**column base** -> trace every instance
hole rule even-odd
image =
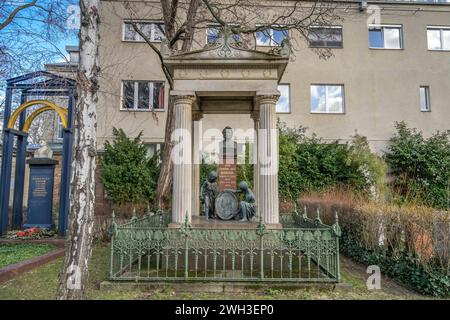
[[[275,230],[281,230],[283,228],[281,224],[279,223],[275,224],[265,224],[266,228],[266,229]]]

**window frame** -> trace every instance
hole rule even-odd
[[[56,141],[61,142],[59,141],[63,141],[64,137],[64,130],[65,130],[62,123],[61,117],[57,116],[57,128]]]
[[[270,26],[268,29],[272,31],[272,35],[271,33],[269,40],[269,45],[262,44],[258,44],[258,42],[256,34],[259,32],[263,32],[265,31],[260,31],[254,32],[253,37],[254,35],[255,43],[256,47],[271,48],[276,47],[280,47],[282,43],[278,44],[274,43],[273,34],[274,28],[273,30]],[[289,30],[285,30],[280,32],[286,32],[286,37],[290,36],[289,35]],[[285,25],[279,24],[281,25],[273,25],[276,26],[281,27]],[[259,26],[264,26],[260,24],[261,25],[256,24],[257,28]]]
[[[132,112],[165,112],[166,110],[166,97],[165,99],[166,91],[166,82],[163,80],[141,80],[128,79],[124,80],[121,80],[120,104],[120,108],[119,111]],[[149,83],[151,82],[156,83],[163,83],[164,85],[164,104],[162,108],[158,109],[149,107],[148,109],[140,109],[136,107],[133,103],[133,108],[125,108],[124,105],[124,83],[127,82],[134,82],[134,95],[136,95],[136,84],[144,82]],[[136,101],[136,96],[134,96],[134,104]],[[138,100],[139,98],[139,93],[138,95]],[[150,98],[149,96],[149,100],[150,102]]]
[[[310,114],[320,114],[341,115],[345,115],[346,113],[345,91],[345,85],[342,83],[311,83],[309,92],[310,96]],[[342,93],[342,111],[340,112],[330,112],[324,111],[326,112],[318,111],[313,111],[312,108],[312,99],[311,90],[312,86],[323,86],[327,87],[332,86],[339,86],[343,89],[341,89]],[[326,92],[326,100],[327,98],[327,90]]]
[[[450,32],[450,26],[443,26],[427,25],[426,29],[427,45],[427,50],[430,51],[438,51],[448,52],[450,51],[450,47],[448,48],[443,48],[443,31],[445,30],[449,32]],[[428,31],[430,30],[439,30],[440,34],[440,49],[431,49],[429,48],[428,37]]]
[[[147,142],[149,143],[144,143],[145,147],[146,145],[146,152],[147,156],[152,157],[157,153],[161,151],[163,142]],[[155,149],[153,155],[150,156],[149,152],[149,148],[152,147],[153,145]]]
[[[403,29],[403,25],[401,24],[369,24],[368,26],[369,38],[368,36],[369,44],[369,49],[374,50],[404,50],[404,42]],[[385,41],[384,30],[385,28],[389,28],[393,29],[396,28],[400,30],[399,35],[399,40],[400,48],[387,48],[385,45]],[[372,47],[370,41],[370,33],[371,29],[375,29],[376,28],[381,28],[382,35],[383,47]]]
[[[287,86],[288,88],[288,99],[289,111],[285,112],[280,112],[276,110],[276,114],[291,114],[292,112],[291,95],[291,84],[289,83],[279,83],[278,86]]]
[[[205,31],[205,44],[209,45],[213,45],[215,43],[208,43],[208,33],[209,29],[216,28],[218,27],[219,29],[221,26],[221,25],[217,23],[210,23],[212,24],[207,24]],[[235,23],[231,23],[230,26],[239,26],[239,24]],[[242,37],[240,33],[238,36],[242,39]],[[233,38],[235,35],[237,34],[233,34]]]
[[[309,37],[308,38],[308,44],[309,48],[316,48],[320,49],[320,48],[339,49],[343,49],[344,47],[344,35],[343,26],[341,25],[326,26],[316,25],[312,25],[314,26],[310,26],[309,29],[315,29],[313,28],[320,29],[318,28],[327,29],[340,29],[341,31],[341,45],[339,46],[312,46]]]
[[[123,20],[122,27],[122,42],[133,43],[145,43],[145,39],[139,40],[133,40],[125,39],[126,26],[127,22],[128,24],[134,21],[129,20]],[[151,24],[153,25],[160,24],[164,25],[164,22],[159,20],[135,20],[134,22],[137,23],[137,24],[144,23]],[[155,40],[154,37],[154,27],[152,27],[152,31],[150,39],[151,44],[152,43],[160,43],[163,41],[161,40]],[[137,36],[141,36],[137,34],[136,32]]]
[[[428,85],[420,85],[419,88],[419,103],[420,111],[423,112],[431,112],[431,107],[430,90],[430,86]],[[427,109],[423,109],[421,103],[421,89],[425,89],[425,100]]]

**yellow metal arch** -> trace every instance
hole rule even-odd
[[[47,100],[33,100],[25,103],[18,107],[13,113],[10,118],[8,122],[7,128],[13,129],[15,124],[21,113],[31,106],[38,105],[44,105],[38,109],[31,113],[29,117],[27,118],[23,128],[23,131],[28,133],[32,122],[37,116],[44,112],[53,110],[57,112],[61,120],[63,128],[67,128],[68,124],[67,119],[67,110],[54,104],[54,103]]]

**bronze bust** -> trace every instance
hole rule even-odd
[[[223,137],[223,141],[220,144],[220,159],[229,158],[235,159],[237,156],[237,143],[233,140],[234,132],[233,134],[233,129],[228,126],[223,129],[222,133]]]

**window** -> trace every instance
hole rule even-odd
[[[262,31],[258,31],[255,35],[256,39],[256,45],[259,46],[280,46],[283,40],[287,37],[288,33],[287,30],[275,30],[270,28]]]
[[[370,48],[379,49],[402,49],[403,45],[402,36],[402,26],[374,25],[369,25],[369,40]]]
[[[62,122],[60,117],[58,115],[57,120],[58,118],[57,131],[57,140],[62,140],[63,138],[63,134],[64,130]]]
[[[79,52],[70,52],[69,55],[69,62],[75,63],[79,63]]]
[[[164,82],[135,81],[123,81],[122,96],[122,109],[127,110],[150,110],[154,109],[159,110],[164,110]]]
[[[431,50],[450,50],[450,27],[427,27],[427,31],[428,49]]]
[[[344,85],[311,85],[311,113],[344,113]]]
[[[309,40],[309,44],[311,47],[322,48],[343,48],[343,38],[342,27],[328,27],[314,26],[310,28],[308,36]]]
[[[209,25],[206,31],[207,33],[207,44],[213,44],[218,40],[219,36],[219,32],[221,28],[221,26],[219,25]],[[237,42],[241,41],[241,38],[239,34],[233,34],[233,39]]]
[[[160,42],[164,37],[164,24],[159,22],[136,22],[137,27],[149,38],[151,42]],[[144,39],[135,31],[131,22],[124,22],[123,35],[123,41],[140,42],[144,42]]]
[[[276,112],[279,113],[289,113],[291,112],[290,105],[290,85],[288,84],[282,84],[278,86],[278,90],[280,91],[280,96],[277,103],[276,108]]]
[[[152,157],[159,152],[160,152],[161,148],[161,144],[155,143],[149,143],[151,144],[146,144],[147,152],[147,156],[151,158]]]
[[[422,112],[426,112],[431,111],[430,104],[430,98],[429,87],[427,86],[420,86],[420,109]]]

